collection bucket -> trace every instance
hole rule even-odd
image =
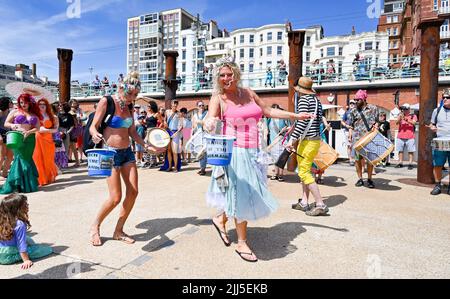
[[[20,132],[16,131],[8,131],[6,135],[7,141],[6,143],[8,148],[15,149],[22,147],[24,139],[24,135]]]
[[[107,149],[92,149],[86,151],[88,160],[88,175],[94,177],[107,177],[111,176],[114,162],[114,156],[116,153],[116,151]]]
[[[205,135],[206,143],[207,159],[207,163],[211,165],[218,166],[225,166],[229,165],[231,160],[233,148],[233,144],[236,138],[233,136],[219,135],[213,136],[215,135]]]

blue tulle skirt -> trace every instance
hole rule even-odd
[[[267,164],[266,159],[263,154],[256,149],[250,149],[234,147],[231,161],[229,166],[223,167],[213,167],[212,179],[206,196],[207,204],[218,209],[221,212],[225,212],[228,217],[236,218],[240,222],[257,220],[268,216],[278,208],[278,204],[276,200],[269,191],[267,185]],[[227,178],[226,187],[224,185],[222,173],[225,173]],[[218,180],[217,176],[221,176]]]

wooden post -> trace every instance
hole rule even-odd
[[[421,183],[430,184],[434,183],[431,142],[433,137],[432,132],[426,126],[430,121],[433,109],[436,108],[438,93],[439,60],[440,42],[440,27],[443,21],[435,21],[420,24],[419,27],[421,30],[421,45],[420,100],[419,139],[418,150],[418,162],[417,181]]]
[[[166,60],[166,65],[164,85],[165,85],[165,109],[171,109],[171,101],[176,98],[176,92],[178,84],[176,77],[176,60],[179,55],[177,51],[164,51],[164,55]]]
[[[73,56],[73,51],[70,49],[63,49],[59,48],[57,49],[59,64],[59,102],[64,103],[69,102],[71,95],[71,63]]]

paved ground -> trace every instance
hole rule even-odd
[[[119,211],[114,211],[102,226],[103,247],[95,248],[89,245],[89,227],[107,192],[106,184],[103,179],[93,179],[87,176],[85,169],[71,169],[61,176],[55,184],[45,187],[39,192],[29,195],[30,208],[31,234],[36,242],[50,244],[56,253],[36,262],[32,269],[22,271],[19,264],[0,267],[0,278],[233,278],[450,278],[450,195],[429,196],[430,187],[414,186],[415,170],[388,168],[374,177],[378,189],[355,188],[356,176],[353,169],[343,164],[335,165],[327,171],[321,191],[330,209],[330,216],[314,218],[290,208],[298,197],[301,189],[296,176],[290,176],[285,183],[269,181],[270,189],[279,200],[280,209],[270,217],[250,224],[248,240],[261,261],[255,264],[243,262],[231,247],[224,247],[210,221],[215,211],[205,206],[204,195],[210,178],[196,176],[197,164],[189,164],[182,173],[163,173],[156,170],[139,170],[140,195],[125,229],[138,240],[133,246],[110,240]],[[234,225],[229,225],[231,237],[236,241]]]

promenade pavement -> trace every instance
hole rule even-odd
[[[320,188],[326,203],[330,208],[329,216],[311,217],[290,207],[300,196],[301,187],[295,174],[288,176],[286,182],[269,181],[270,190],[279,201],[279,210],[269,217],[249,224],[248,241],[260,261],[256,263],[246,263],[235,253],[236,233],[232,222],[228,226],[233,245],[228,248],[224,246],[210,220],[215,211],[206,206],[204,196],[211,178],[197,176],[197,163],[191,163],[181,173],[168,173],[144,169],[139,170],[139,197],[124,230],[138,241],[131,245],[111,239],[118,216],[118,207],[106,220],[100,229],[104,244],[100,247],[90,246],[89,228],[100,206],[107,196],[107,187],[104,179],[95,179],[87,176],[85,167],[68,169],[55,183],[29,195],[31,229],[30,234],[36,242],[52,245],[55,254],[37,261],[30,270],[20,270],[20,264],[0,266],[0,278],[225,278],[450,278],[450,195],[430,196],[431,186],[415,186],[416,170],[387,168],[374,176],[376,189],[353,186],[357,179],[354,168],[342,162],[327,170]]]

